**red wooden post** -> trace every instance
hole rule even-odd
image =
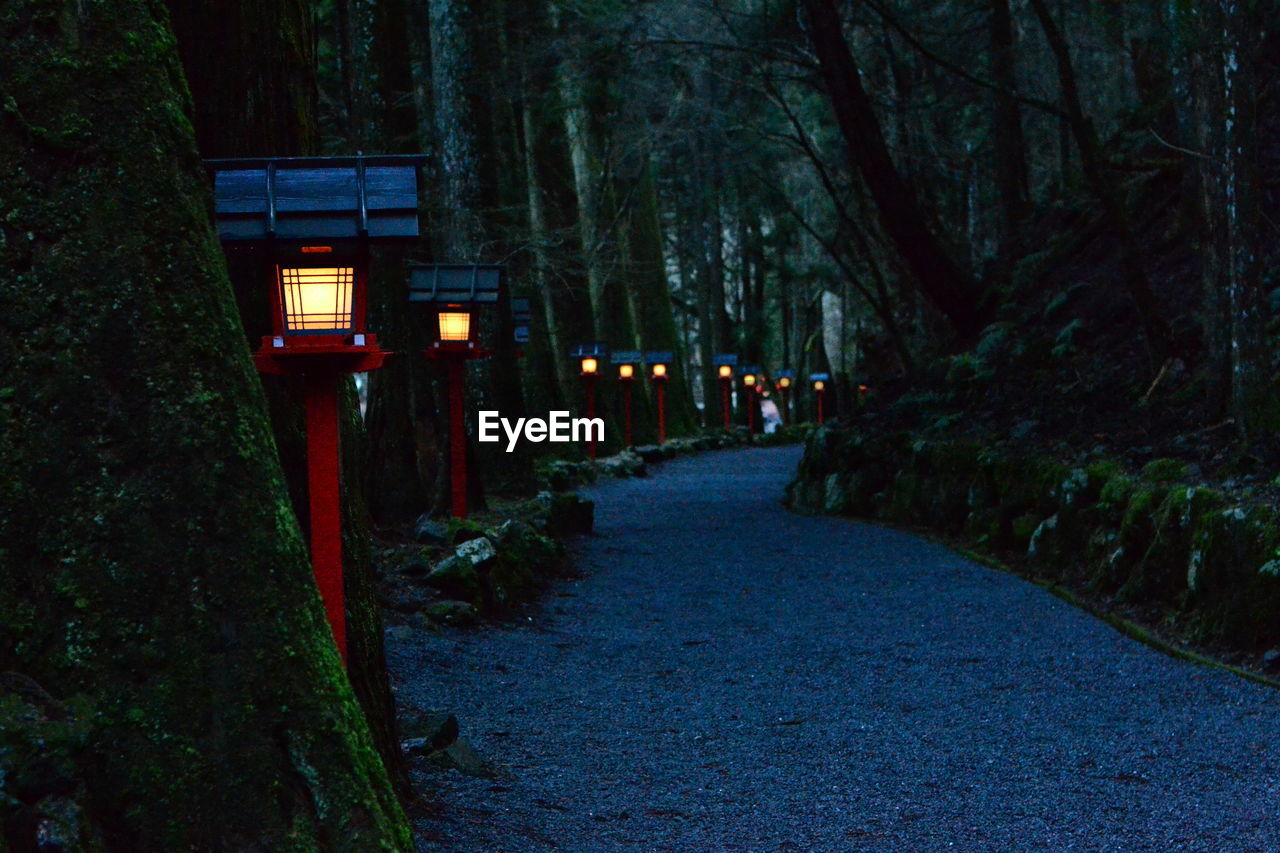
[[[748,420],[749,435],[754,435],[756,431],[755,422],[756,408],[755,385],[747,386],[747,398]]]
[[[595,375],[583,373],[582,376],[586,391],[586,415],[588,419],[594,419],[596,412],[595,387]],[[588,441],[588,458],[595,461],[597,454],[596,450],[595,430],[589,425],[587,429]]]
[[[454,355],[448,359],[449,404],[451,512],[454,517],[464,519],[468,514],[468,494],[464,398],[465,390],[465,356]]]
[[[632,383],[631,380],[622,382],[625,431],[625,444],[629,447],[633,445]]]
[[[342,554],[339,467],[339,433],[336,376],[326,370],[305,374],[305,398],[307,442],[310,543],[313,571],[335,641],[345,664],[347,656]]]
[[[721,380],[722,388],[722,400],[723,425],[726,430],[731,429],[731,398],[732,392],[731,385],[732,379]]]
[[[790,423],[790,418],[788,398],[788,394],[789,388],[784,385],[779,388],[782,406],[781,411],[782,420],[784,425]]]
[[[658,420],[658,443],[661,444],[665,443],[666,426],[665,421],[665,381],[656,381],[655,386]]]
[[[817,421],[818,425],[822,425],[824,420],[824,403],[825,389],[821,389],[816,392],[817,400]]]

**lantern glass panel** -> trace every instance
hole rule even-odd
[[[666,376],[667,372],[667,366],[664,364],[654,364],[652,367],[652,376],[656,378],[661,378]]]
[[[447,310],[440,311],[438,315],[438,323],[439,339],[443,341],[464,342],[470,340],[471,322],[471,313],[465,310],[461,310],[461,306],[450,305]]]
[[[825,389],[825,381],[817,380],[819,381],[815,381],[813,386],[815,391],[821,391]]]
[[[756,383],[756,378],[754,374],[746,374],[744,377],[744,384],[748,386],[754,386]]]
[[[727,379],[732,377],[733,368],[728,365],[723,365],[719,367],[719,377],[723,379]]]
[[[339,334],[353,331],[353,301],[354,267],[283,267],[280,271],[286,334]]]
[[[634,366],[630,364],[623,364],[619,366],[619,378],[626,379],[634,378]]]
[[[788,377],[784,377],[780,379],[779,378],[778,383],[781,388],[787,388],[791,385],[791,381]]]
[[[583,358],[581,362],[581,371],[586,374],[595,374],[598,370],[598,361],[594,358]]]

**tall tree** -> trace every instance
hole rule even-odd
[[[950,257],[928,224],[914,193],[893,164],[878,120],[864,88],[859,69],[843,33],[843,25],[834,0],[802,0],[808,19],[808,35],[818,59],[836,121],[848,149],[851,167],[860,174],[875,203],[883,228],[931,303],[943,313],[961,338],[972,338],[984,326],[981,286]]]
[[[1082,169],[1089,185],[1101,205],[1103,213],[1118,242],[1123,282],[1139,314],[1148,344],[1156,360],[1161,362],[1179,352],[1173,332],[1147,275],[1137,237],[1134,232],[1130,214],[1117,186],[1117,180],[1094,124],[1085,113],[1067,39],[1043,0],[1030,0],[1053,55],[1061,93],[1063,109],[1080,153]]]
[[[7,306],[0,343],[0,430],[9,458],[0,502],[0,668],[23,674],[82,720],[83,746],[68,757],[84,788],[82,842],[109,849],[410,849],[408,830],[334,649],[287,497],[257,383],[209,217],[209,199],[189,120],[181,68],[163,4],[141,0],[104,0],[72,9],[52,0],[0,8],[0,34],[24,61],[0,65],[6,107],[0,122],[0,168],[11,177],[0,190],[6,214],[0,258],[0,291]],[[35,849],[35,838],[12,838],[15,849]],[[35,724],[11,719],[7,734]]]
[[[167,4],[193,100],[193,121],[201,154],[206,157],[309,155],[318,153],[314,32],[309,11],[302,0],[168,0]],[[354,393],[347,393],[342,432],[344,519],[344,550],[348,616],[348,670],[382,758],[402,799],[412,794],[408,771],[396,734],[394,704],[385,662],[382,624],[376,598],[364,487],[368,455],[364,427]],[[272,377],[264,380],[276,439],[295,512],[305,527],[309,525],[305,445],[300,384],[296,378]],[[263,280],[273,261],[260,249],[237,249],[229,255],[229,269],[251,345],[255,345],[268,330],[268,305]],[[207,41],[210,28],[215,32],[222,48],[219,62],[210,62]],[[241,98],[226,98],[227,79],[238,81]],[[259,116],[260,105],[268,105],[273,111]]]
[[[1016,55],[1013,24],[1009,0],[990,0],[990,61],[991,77],[997,88],[994,93],[993,152],[996,181],[1000,203],[1001,244],[1004,250],[1015,237],[1029,211],[1030,199],[1028,170],[1020,106],[1014,94],[1017,90]]]

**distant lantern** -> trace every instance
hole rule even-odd
[[[810,378],[815,395],[816,413],[816,422],[821,426],[824,422],[825,394],[826,385],[830,378],[829,373],[812,373]]]
[[[721,353],[713,355],[713,365],[717,367],[718,378],[721,383],[722,414],[723,428],[727,430],[731,427],[732,388],[734,372],[738,359],[736,354]]]
[[[790,424],[792,419],[791,410],[790,391],[793,385],[795,377],[795,370],[784,368],[777,372],[776,384],[782,398],[780,412],[784,424]]]
[[[478,338],[479,326],[477,314],[481,307],[497,305],[506,270],[500,265],[444,264],[415,264],[410,266],[410,304],[426,304],[435,317],[431,326],[432,340],[428,355],[434,359],[459,357],[465,359],[486,357],[490,352],[481,349]]]
[[[748,431],[750,435],[754,435],[756,431],[756,418],[758,402],[757,398],[763,390],[762,384],[763,378],[763,369],[757,365],[748,365],[740,368],[746,392],[747,419]]]
[[[623,412],[624,442],[628,447],[633,445],[633,388],[636,378],[636,367],[643,362],[642,352],[635,350],[615,350],[611,352],[611,360],[618,368],[618,380],[621,392]]]
[[[674,359],[674,351],[655,351],[645,353],[645,361],[650,367],[650,379],[653,384],[657,408],[658,432],[658,444],[665,444],[666,428],[665,387],[668,380],[668,368]]]
[[[205,161],[213,177],[215,221],[219,238],[229,251],[238,246],[254,247],[262,259],[261,279],[268,287],[270,333],[253,355],[260,373],[304,377],[306,420],[310,554],[315,577],[337,645],[345,661],[346,647],[339,468],[338,375],[377,370],[388,356],[365,326],[370,245],[414,242],[418,237],[418,169],[426,157],[412,155],[383,157],[261,158]]]
[[[576,344],[569,353],[570,358],[578,361],[580,369],[579,375],[582,380],[586,396],[586,415],[588,419],[595,419],[596,403],[595,383],[599,376],[599,368],[600,360],[608,356],[608,347],[601,342]],[[595,429],[588,427],[587,453],[590,459],[596,459]]]
[[[477,311],[483,306],[497,306],[504,284],[505,268],[500,265],[456,264],[414,265],[410,267],[410,304],[426,304],[433,314],[431,325],[432,340],[426,354],[429,359],[444,361],[447,367],[449,407],[449,465],[451,514],[457,518],[466,518],[469,506],[464,397],[467,361],[488,357],[492,351],[480,347]]]

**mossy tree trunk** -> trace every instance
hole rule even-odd
[[[504,262],[508,258],[493,217],[500,204],[498,184],[500,170],[490,102],[497,90],[490,68],[500,62],[502,4],[475,0],[430,0],[430,40],[436,151],[440,161],[437,242],[441,260],[456,263]],[[524,416],[523,390],[513,342],[509,292],[506,288],[497,305],[481,313],[483,344],[494,351],[492,358],[472,364],[469,370],[469,410],[493,409],[512,419]],[[532,490],[532,463],[527,443],[508,455],[499,444],[473,445],[471,451],[478,459],[480,472],[499,490],[522,493]],[[483,503],[480,477],[471,477],[472,499]]]
[[[317,153],[316,80],[313,33],[309,9],[301,0],[232,0],[167,0],[191,94],[197,143],[203,157],[308,155]],[[368,511],[363,488],[368,455],[364,425],[350,381],[345,382],[342,433],[344,552],[350,671],[356,694],[367,717],[381,757],[402,800],[412,795],[408,771],[396,734],[394,704],[385,667],[382,626],[373,575]],[[264,377],[274,433],[295,512],[306,529],[308,519],[306,447],[301,383],[297,378]],[[242,319],[253,347],[270,330],[265,282],[272,261],[260,249],[237,249],[229,253],[229,268]],[[376,132],[369,109],[359,108],[349,122],[364,139]],[[368,58],[361,61],[360,101],[368,100]],[[347,50],[365,57],[369,49],[367,33]],[[367,24],[348,22],[351,32],[366,33]],[[209,51],[210,32],[216,35],[219,51]],[[237,96],[227,96],[228,81],[239,87]],[[371,288],[378,296],[384,276],[379,276]],[[354,4],[353,11],[367,15],[367,4]],[[346,57],[344,67],[355,61]]]
[[[9,459],[0,490],[0,666],[26,675],[58,699],[72,699],[87,728],[78,768],[86,790],[84,818],[113,849],[408,850],[408,829],[333,646],[282,478],[266,413],[209,217],[210,201],[187,115],[187,93],[164,6],[155,0],[101,0],[90,5],[38,0],[0,10],[0,34],[22,62],[0,64],[6,106],[0,120],[0,202],[8,213],[0,231],[0,289],[6,305],[0,378],[0,429]]]

